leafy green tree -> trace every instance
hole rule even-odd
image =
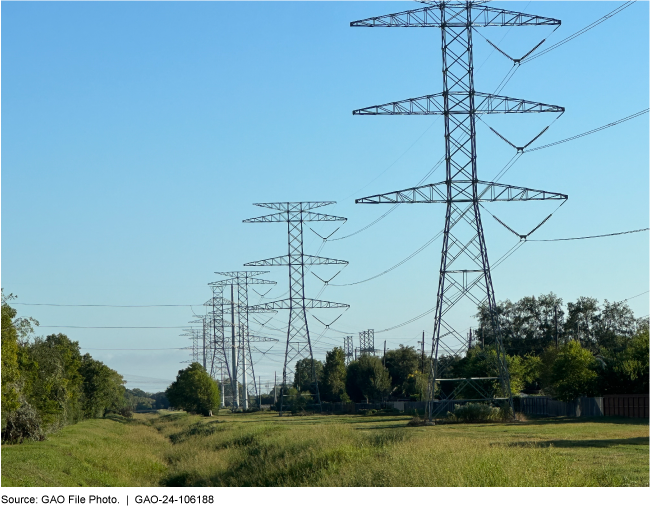
[[[19,392],[17,384],[20,376],[18,361],[18,352],[19,348],[17,331],[13,323],[17,311],[8,305],[8,300],[12,299],[14,295],[8,295],[6,298],[3,292],[2,296],[1,313],[1,363],[2,367],[1,372],[1,402],[2,428],[4,429],[6,420],[6,416],[9,412],[17,410],[20,406],[19,399]]]
[[[289,405],[292,414],[296,414],[301,412],[305,410],[308,405],[313,403],[313,397],[311,393],[307,391],[301,392],[295,388],[288,388],[287,393],[287,401]]]
[[[412,346],[406,347],[400,344],[399,348],[387,352],[385,358],[385,364],[392,380],[393,393],[399,397],[408,397],[419,393],[417,378],[417,373],[421,371],[422,358]]]
[[[551,368],[550,379],[555,397],[563,401],[571,401],[580,396],[591,396],[595,394],[597,387],[596,383],[598,363],[593,355],[588,349],[584,348],[576,341],[570,341],[560,347]]]
[[[647,321],[632,337],[624,350],[611,352],[606,350],[602,357],[601,370],[599,378],[599,386],[601,394],[636,394],[649,393],[649,337]]]
[[[83,378],[80,372],[81,364],[81,357],[78,342],[72,341],[64,334],[48,335],[45,339],[40,338],[36,339],[26,347],[26,353],[21,360],[21,369],[23,373],[24,387],[24,393],[27,400],[39,412],[46,427],[55,428],[68,424],[75,423],[83,418],[82,397]]]
[[[388,395],[391,389],[391,379],[388,371],[383,365],[380,359],[372,355],[362,355],[358,360],[351,362],[348,366],[348,373],[346,383],[346,390],[348,394],[353,400],[359,402],[365,397],[366,401],[373,400],[378,400]]]
[[[81,361],[80,372],[83,378],[83,396],[82,401],[83,413],[85,418],[96,418],[104,415],[106,411],[117,411],[123,406],[124,400],[124,380],[122,376],[99,361],[93,359],[89,354],[85,354]]]
[[[309,358],[305,358],[296,362],[293,387],[297,389],[299,392],[306,391],[311,391],[315,393],[315,388],[313,385],[313,371],[319,384],[322,384],[323,368],[323,363],[318,360],[313,360]]]
[[[346,381],[347,373],[345,363],[345,354],[342,348],[337,347],[326,353],[326,360],[323,368],[322,381],[322,387],[321,396],[323,400],[334,402],[339,402],[346,398]]]
[[[568,317],[565,326],[565,333],[572,339],[580,342],[584,347],[593,348],[596,344],[596,332],[600,324],[600,310],[597,299],[588,297],[579,297],[575,303],[568,303]]]
[[[210,411],[219,409],[220,403],[220,397],[218,384],[214,381],[202,366],[198,363],[194,362],[187,368],[179,371],[176,379],[166,390],[165,394],[171,406],[175,408],[182,409],[189,412],[207,415]]]

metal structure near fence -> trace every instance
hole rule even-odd
[[[366,354],[375,355],[376,351],[374,345],[374,329],[369,329],[359,333],[359,341],[360,345],[359,350],[359,355],[362,356]]]
[[[446,211],[433,334],[429,390],[429,420],[436,415],[435,393],[444,374],[444,365],[439,362],[439,355],[456,355],[468,348],[467,340],[451,322],[449,311],[462,300],[468,300],[474,305],[487,307],[494,332],[500,397],[487,393],[485,384],[463,379],[457,385],[470,383],[485,401],[504,400],[513,408],[509,376],[496,310],[496,304],[480,212],[483,203],[502,201],[567,200],[567,195],[479,180],[477,170],[476,139],[476,121],[481,115],[524,113],[564,113],[563,107],[475,91],[472,33],[481,27],[558,26],[560,20],[495,8],[480,2],[444,2],[430,1],[425,7],[351,22],[351,27],[429,27],[442,29],[443,92],[354,110],[353,115],[444,115],[444,130],[446,178],[442,182],[356,199],[357,204],[439,203],[446,204]],[[438,395],[450,400],[460,398],[462,390],[455,386]]]

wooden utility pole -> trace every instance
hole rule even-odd
[[[422,362],[421,368],[421,372],[424,373],[424,360],[425,352],[424,348],[425,344],[424,345],[425,339],[425,331],[423,331],[422,334],[422,338],[421,357],[421,364]]]
[[[277,372],[274,372],[274,404],[278,403],[277,402]]]
[[[383,365],[385,368],[386,358],[386,339],[384,342],[384,348],[383,361]]]
[[[555,344],[557,350],[559,346],[558,332],[558,328],[557,311],[557,305],[555,305],[554,308],[554,313],[555,333]]]
[[[262,400],[261,395],[261,378],[262,377],[258,376],[258,380],[259,402],[259,407],[261,411],[261,405]]]
[[[469,334],[469,341],[468,350],[471,349],[472,343],[472,330],[470,327]]]

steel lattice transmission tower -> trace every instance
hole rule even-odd
[[[374,340],[374,329],[369,329],[359,333],[359,340],[360,344],[359,351],[360,356],[366,354],[375,355]]]
[[[346,336],[344,339],[344,346],[345,362],[348,366],[350,362],[354,360],[354,353],[353,336]]]
[[[254,203],[258,206],[279,211],[270,215],[244,220],[245,223],[258,223],[281,222],[287,223],[288,239],[288,255],[248,263],[244,266],[289,266],[289,298],[250,307],[253,312],[263,311],[289,310],[289,318],[280,402],[280,417],[282,413],[284,392],[287,385],[287,376],[294,374],[294,362],[307,357],[312,360],[312,380],[315,385],[317,403],[321,404],[318,386],[313,365],[313,354],[307,319],[307,309],[322,308],[349,308],[347,304],[305,298],[304,282],[305,266],[328,264],[348,264],[345,261],[304,254],[303,247],[303,223],[314,221],[346,221],[346,218],[316,213],[310,210],[336,203],[330,201],[326,202],[296,202]]]
[[[567,195],[478,180],[477,171],[476,140],[476,117],[483,114],[563,112],[563,107],[479,92],[474,87],[472,31],[480,27],[547,26],[560,25],[560,20],[489,7],[482,2],[424,2],[427,7],[351,22],[352,27],[432,27],[441,29],[443,92],[434,94],[355,110],[354,115],[444,115],[446,179],[438,183],[357,199],[355,203],[368,204],[391,203],[443,203],[447,205],[435,313],[429,395],[429,419],[433,416],[434,391],[440,376],[438,356],[441,350],[453,354],[467,347],[466,338],[451,325],[449,310],[461,300],[468,299],[474,305],[488,307],[496,342],[498,371],[502,397],[512,405],[509,377],[496,311],[496,305],[480,212],[481,202],[544,200],[567,200]],[[459,392],[455,389],[446,398],[451,399]],[[496,398],[484,393],[484,400]]]
[[[274,341],[272,340],[250,335],[249,326],[248,285],[268,284],[275,285],[277,282],[258,278],[256,277],[269,271],[234,271],[232,272],[214,272],[229,279],[209,284],[222,287],[225,283],[231,286],[233,293],[235,286],[237,291],[237,301],[231,303],[235,311],[235,320],[231,324],[234,331],[236,321],[237,340],[233,339],[233,348],[237,347],[238,355],[232,354],[232,368],[233,374],[231,382],[236,385],[239,366],[241,367],[243,394],[243,409],[248,409],[248,395],[257,396],[257,386],[255,382],[255,377],[250,342],[255,341]],[[237,394],[237,386],[233,386],[233,394]]]

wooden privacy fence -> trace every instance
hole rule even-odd
[[[607,416],[620,416],[638,418],[649,418],[649,398],[648,394],[636,394],[634,395],[607,395],[603,397],[603,402],[604,414]]]

